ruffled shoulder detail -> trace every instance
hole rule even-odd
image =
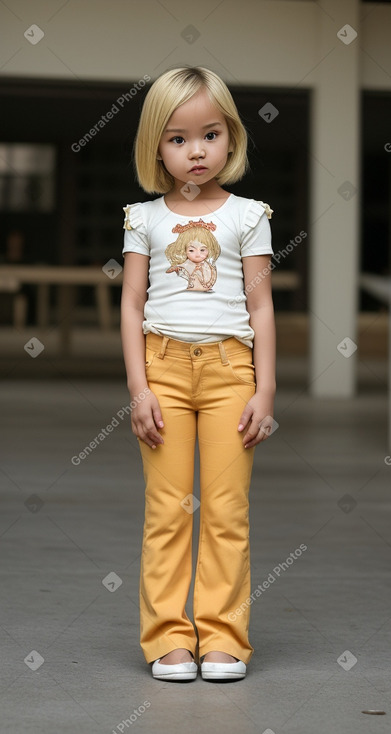
[[[143,216],[142,205],[141,201],[136,203],[126,205],[123,209],[125,215],[123,229],[129,230],[136,229],[142,233],[147,234],[144,220]]]
[[[261,216],[266,212],[267,218],[271,219],[273,211],[268,204],[262,201],[251,200],[251,202],[247,210],[244,224],[251,228],[256,226]]]
[[[257,203],[258,203],[264,208],[268,219],[271,219],[273,214],[274,210],[272,210],[269,204],[262,201],[258,201]]]

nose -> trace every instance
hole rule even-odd
[[[195,141],[191,147],[190,153],[189,154],[189,158],[192,159],[196,158],[197,159],[201,157],[203,158],[205,156],[205,152],[203,147],[201,143],[199,141]]]

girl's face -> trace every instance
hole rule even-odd
[[[228,127],[223,114],[212,104],[205,89],[201,89],[186,102],[178,107],[170,117],[160,141],[158,153],[162,158],[166,168],[175,179],[178,187],[190,181],[201,187],[216,176],[224,167],[227,161],[229,144],[229,134]],[[195,165],[203,166],[203,170],[198,173],[192,170]]]
[[[197,240],[193,240],[188,246],[186,251],[187,257],[191,262],[198,263],[204,261],[208,256],[208,249],[206,245],[202,243]]]

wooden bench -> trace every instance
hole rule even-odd
[[[15,294],[13,317],[15,328],[24,328],[26,319],[26,303],[17,300],[21,295],[25,302],[24,296],[18,292],[24,283],[37,285],[37,327],[43,331],[49,327],[49,313],[50,309],[49,292],[50,286],[59,286],[59,308],[58,312],[60,336],[60,352],[64,355],[70,353],[71,342],[73,289],[78,286],[92,285],[95,290],[96,303],[100,327],[105,331],[113,327],[112,310],[109,287],[122,287],[122,271],[115,277],[111,278],[98,266],[62,266],[40,265],[1,265],[0,266],[0,290]],[[297,273],[289,271],[272,271],[272,289],[296,289],[300,283],[300,277]]]

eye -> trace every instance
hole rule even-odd
[[[206,134],[205,137],[212,135],[216,137],[214,138],[209,138],[210,141],[215,140],[218,135],[218,133],[211,131]],[[174,142],[180,140],[178,141],[182,141],[185,139],[181,136],[176,136],[172,138],[171,138],[169,142]]]

